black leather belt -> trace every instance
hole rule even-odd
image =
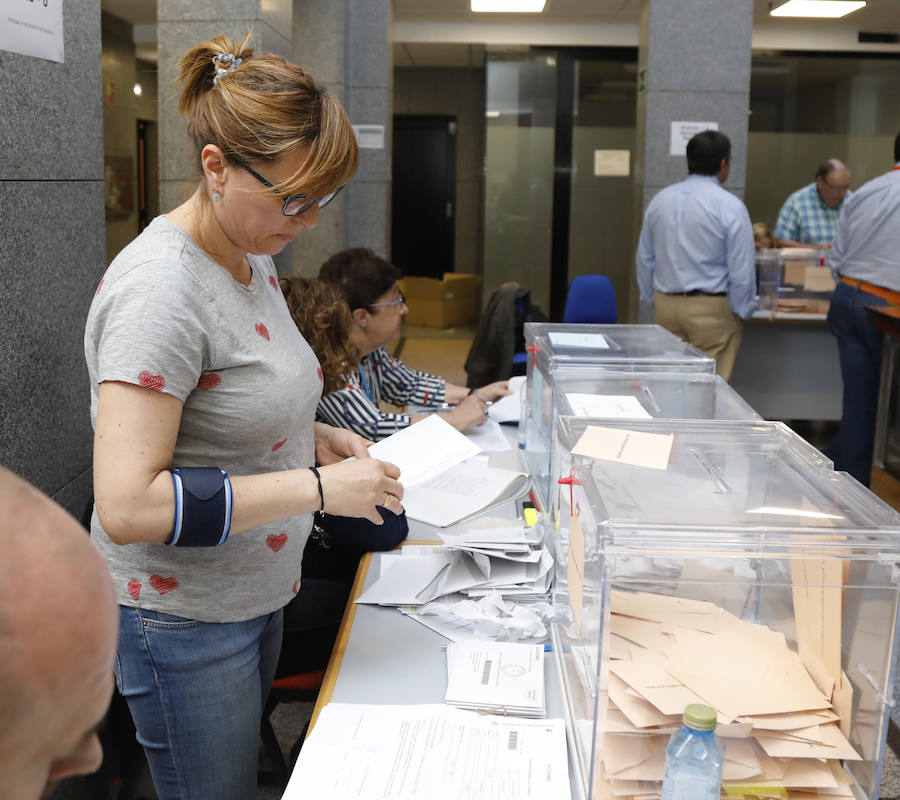
[[[719,297],[723,297],[727,296],[727,292],[721,292],[713,293],[696,289],[691,291],[681,292],[664,292],[664,294],[671,296],[698,296]]]

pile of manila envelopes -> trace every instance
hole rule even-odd
[[[849,699],[844,692],[841,702],[829,702],[839,696],[817,657],[801,644],[804,657],[788,648],[784,634],[763,625],[746,622],[712,603],[655,594],[612,591],[608,647],[608,705],[605,715],[598,709],[597,735],[604,769],[595,772],[600,798],[653,800],[660,797],[665,768],[665,750],[672,733],[679,727],[685,705],[699,702],[715,707],[724,748],[723,796],[770,798],[852,798],[851,781],[840,762],[861,759],[844,735],[849,728]],[[843,720],[836,711],[839,707],[847,709]]]

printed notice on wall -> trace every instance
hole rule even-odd
[[[673,121],[671,124],[670,155],[675,156],[685,156],[687,143],[693,136],[705,130],[719,130],[719,123],[712,121]]]
[[[357,138],[358,147],[361,149],[384,149],[385,143],[385,130],[383,125],[373,125],[359,124],[352,126]]]
[[[63,24],[63,0],[0,0],[0,50],[46,59],[62,63],[64,59]]]
[[[630,150],[594,150],[594,176],[614,176],[627,177],[630,173]]]

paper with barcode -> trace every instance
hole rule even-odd
[[[565,729],[563,719],[531,720],[489,715],[479,715],[441,705],[365,705],[330,703],[323,708],[309,737],[305,740],[282,800],[305,800],[322,797],[331,800],[550,800],[571,800]]]
[[[496,709],[498,713],[508,713],[525,716],[545,716],[544,691],[544,652],[543,645],[473,639],[452,643],[447,648],[448,684],[444,702],[458,707],[482,710]]]

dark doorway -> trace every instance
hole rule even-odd
[[[456,153],[456,118],[451,116],[421,115],[396,115],[393,121],[393,148],[391,260],[408,275],[441,278],[444,272],[454,272]]]
[[[158,135],[157,122],[138,118],[137,123],[138,233],[144,229],[154,217],[159,214],[159,186]]]

